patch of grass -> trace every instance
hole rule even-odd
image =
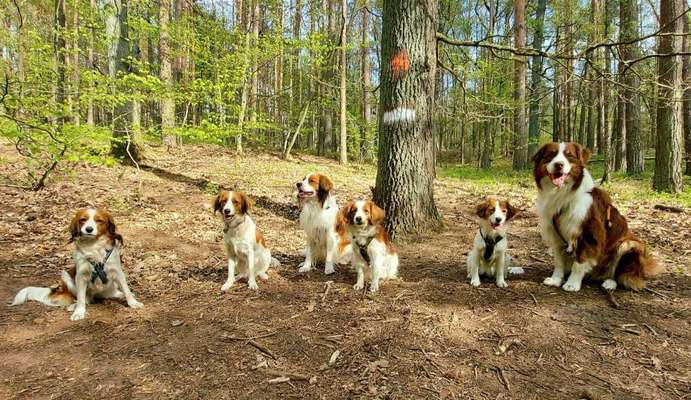
[[[532,170],[520,171],[513,171],[510,160],[499,159],[495,161],[492,168],[488,170],[482,170],[474,166],[456,164],[439,166],[438,177],[459,180],[479,191],[495,192],[506,190],[515,190],[532,189],[534,185],[532,175]],[[691,207],[691,177],[684,175],[684,191],[676,195],[651,190],[654,164],[653,160],[647,160],[644,174],[636,176],[630,176],[625,173],[617,172],[611,174],[610,179],[603,187],[611,194],[616,201],[660,203],[673,204],[688,208]],[[598,184],[603,174],[603,163],[597,161],[590,164],[588,168]]]
[[[210,195],[215,195],[219,193],[220,189],[220,185],[214,182],[207,182],[207,183],[203,189],[203,193]]]

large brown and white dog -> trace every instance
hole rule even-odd
[[[535,181],[538,189],[537,206],[542,236],[554,252],[555,266],[552,275],[544,280],[544,285],[561,286],[564,291],[580,291],[582,280],[586,274],[603,281],[602,288],[614,290],[618,284],[630,289],[639,290],[645,286],[646,280],[656,275],[659,269],[643,242],[629,231],[626,220],[613,205],[607,193],[596,187],[590,174],[586,168],[590,152],[577,143],[549,143],[542,146],[533,157]],[[570,275],[562,287],[564,276],[569,270]]]
[[[256,276],[266,281],[268,277],[267,271],[271,264],[278,264],[278,260],[272,258],[263,236],[257,229],[255,224],[249,214],[252,204],[252,200],[242,192],[236,191],[223,191],[213,199],[214,207],[214,212],[220,211],[224,227],[224,242],[228,259],[228,278],[220,290],[227,291],[234,284],[235,280],[246,278],[249,289],[257,290]],[[237,268],[238,276],[234,275]]]
[[[299,269],[301,273],[310,271],[312,267],[321,262],[325,264],[324,274],[331,274],[335,272],[334,264],[344,260],[349,256],[351,251],[350,240],[345,229],[337,230],[337,217],[339,210],[335,197],[330,193],[334,186],[327,176],[317,173],[310,173],[303,180],[296,183],[301,209],[299,220],[301,228],[306,232],[307,242],[305,250],[305,260]]]
[[[73,306],[72,320],[82,320],[86,314],[86,303],[91,304],[97,299],[113,298],[126,300],[128,305],[133,308],[140,308],[144,305],[136,300],[130,290],[121,264],[120,249],[122,237],[117,231],[112,216],[106,210],[88,208],[77,211],[69,227],[71,238],[75,243],[74,258],[75,266],[68,271],[62,271],[60,283],[53,288],[33,287],[26,287],[16,295],[12,305],[22,304],[29,300],[37,301],[50,306]]]
[[[386,213],[372,201],[358,200],[347,203],[339,214],[338,224],[345,224],[353,241],[353,263],[357,271],[357,280],[353,288],[359,290],[364,289],[365,279],[369,280],[371,293],[378,291],[380,280],[392,279],[397,276],[399,261],[398,255],[385,229],[382,224]]]
[[[509,272],[508,265],[510,261],[508,253],[507,223],[518,213],[518,209],[514,207],[506,200],[500,200],[492,195],[476,206],[476,214],[480,226],[474,238],[473,248],[467,257],[467,273],[471,286],[480,287],[480,275],[491,277],[495,278],[496,287],[507,288],[506,278]]]

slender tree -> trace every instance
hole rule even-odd
[[[528,155],[534,154],[539,143],[539,132],[541,119],[540,108],[540,99],[542,96],[542,83],[543,57],[539,55],[532,56],[530,96],[529,113],[529,127],[528,131],[529,139]],[[538,0],[535,15],[535,28],[532,45],[532,48],[538,51],[542,50],[544,42],[544,19],[547,0]]]
[[[361,35],[361,97],[362,125],[360,143],[360,159],[364,161],[367,157],[367,132],[371,123],[371,109],[369,100],[370,80],[369,43],[369,8],[370,0],[366,0],[362,8]]]
[[[380,143],[375,193],[375,201],[387,211],[385,227],[394,235],[417,232],[441,225],[433,194],[433,183],[435,172],[435,149],[432,125],[432,115],[435,111],[434,93],[437,58],[436,50],[437,0],[384,0],[383,4],[380,81],[379,139]]]
[[[687,13],[682,22],[684,31],[683,42],[682,44],[683,52],[687,54],[683,56],[683,74],[682,72],[684,94],[683,95],[683,127],[685,142],[685,154],[686,160],[685,175],[691,175],[691,55],[688,54],[691,52],[691,37],[690,23],[691,15]]]
[[[175,102],[173,96],[173,81],[171,61],[171,51],[169,41],[169,28],[170,18],[171,0],[160,0],[159,9],[159,49],[160,77],[164,91],[161,97],[160,104],[162,135],[163,142],[169,146],[175,145],[176,139],[173,130],[175,126]]]
[[[339,158],[341,164],[347,164],[347,93],[347,62],[346,58],[347,40],[346,30],[347,20],[347,0],[341,0],[341,19],[340,42],[340,135]]]
[[[621,68],[622,96],[621,102],[625,109],[620,112],[626,117],[622,124],[625,128],[625,136],[623,141],[626,151],[626,169],[628,174],[639,174],[643,172],[645,166],[643,150],[643,136],[641,128],[641,106],[639,93],[640,89],[640,74],[637,64],[628,64],[633,60],[638,59],[641,55],[638,43],[633,40],[639,36],[638,31],[639,20],[638,15],[638,3],[634,0],[620,0],[620,42],[625,43],[620,48],[623,67]]]
[[[514,100],[515,104],[514,119],[514,132],[515,138],[513,152],[513,168],[517,170],[527,168],[528,164],[528,133],[526,123],[526,61],[522,58],[518,58],[514,63]],[[526,47],[525,0],[515,0],[515,48],[522,49]]]
[[[658,58],[658,92],[659,100],[657,104],[657,139],[653,185],[654,190],[678,193],[682,191],[681,158],[682,126],[682,63],[679,55],[681,51],[683,26],[680,16],[684,8],[684,0],[661,0],[660,7],[660,15],[661,35],[659,39],[659,53],[665,55]]]

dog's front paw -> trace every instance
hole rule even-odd
[[[268,280],[269,278],[268,274],[264,272],[258,274],[259,278],[261,278],[263,280]]]
[[[496,282],[496,286],[500,288],[504,288],[508,287],[508,285],[506,281],[502,280],[497,280]]]
[[[568,281],[561,287],[565,291],[572,292],[576,292],[580,290],[581,288],[581,283],[579,282],[575,282],[570,280],[566,280]]]
[[[325,267],[324,273],[327,275],[329,275],[335,273],[335,269],[333,264],[326,264]]]
[[[132,299],[127,301],[128,306],[131,308],[139,309],[144,307],[143,303],[140,302],[135,299]]]
[[[70,318],[72,321],[76,321],[81,320],[85,318],[86,311],[85,308],[77,307],[74,311]]]
[[[370,285],[369,291],[372,293],[374,293],[378,291],[379,289],[379,283],[377,282],[372,282]]]
[[[615,280],[611,279],[607,279],[601,285],[603,289],[611,291],[616,289],[617,287],[617,283]]]
[[[481,282],[479,278],[474,278],[470,280],[470,285],[477,288],[478,287],[480,286]]]
[[[302,263],[298,271],[300,273],[304,273],[308,272],[312,269],[311,265]]]
[[[353,289],[358,290],[362,290],[364,288],[364,284],[363,282],[359,282],[353,285]]]
[[[224,292],[230,289],[234,283],[234,280],[229,280],[225,282],[221,288],[221,291],[225,291]]]
[[[561,286],[562,282],[562,280],[561,278],[549,277],[545,279],[544,278],[543,284],[549,286],[557,287]]]
[[[248,288],[252,290],[257,290],[258,288],[258,286],[255,280],[252,280],[248,282]]]

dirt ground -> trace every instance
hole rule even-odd
[[[146,399],[267,399],[290,398],[329,399],[361,398],[402,399],[681,399],[691,397],[691,290],[688,261],[691,250],[691,224],[687,215],[658,211],[644,201],[620,205],[635,232],[650,243],[666,271],[643,292],[616,291],[616,309],[594,283],[573,294],[540,284],[551,271],[551,259],[538,234],[531,182],[519,182],[515,188],[489,187],[480,194],[459,180],[439,179],[436,200],[447,228],[442,232],[425,234],[398,245],[401,259],[401,281],[385,282],[378,295],[353,291],[354,272],[342,265],[335,275],[325,276],[318,269],[306,275],[296,273],[304,237],[297,224],[298,210],[292,198],[293,183],[310,170],[323,170],[334,179],[339,200],[367,195],[374,180],[372,167],[341,167],[329,160],[304,156],[288,163],[268,154],[252,154],[239,158],[220,148],[187,146],[169,153],[160,148],[147,148],[149,168],[75,166],[65,178],[36,193],[0,186],[0,296],[10,302],[16,291],[27,285],[50,286],[71,263],[67,226],[74,209],[91,204],[111,209],[125,240],[124,259],[131,287],[146,307],[136,311],[114,300],[88,306],[86,320],[71,323],[68,311],[34,303],[16,307],[0,306],[0,399],[79,399],[83,398]],[[270,279],[256,293],[239,283],[228,293],[219,292],[226,275],[220,225],[208,203],[215,183],[245,190],[257,200],[253,217],[282,266],[270,271]],[[475,290],[465,280],[465,260],[477,227],[468,211],[485,194],[498,191],[525,209],[510,228],[509,243],[514,263],[526,269],[525,275],[510,277],[508,289],[498,289],[488,280]],[[16,177],[24,172],[9,146],[1,144],[0,175]]]

